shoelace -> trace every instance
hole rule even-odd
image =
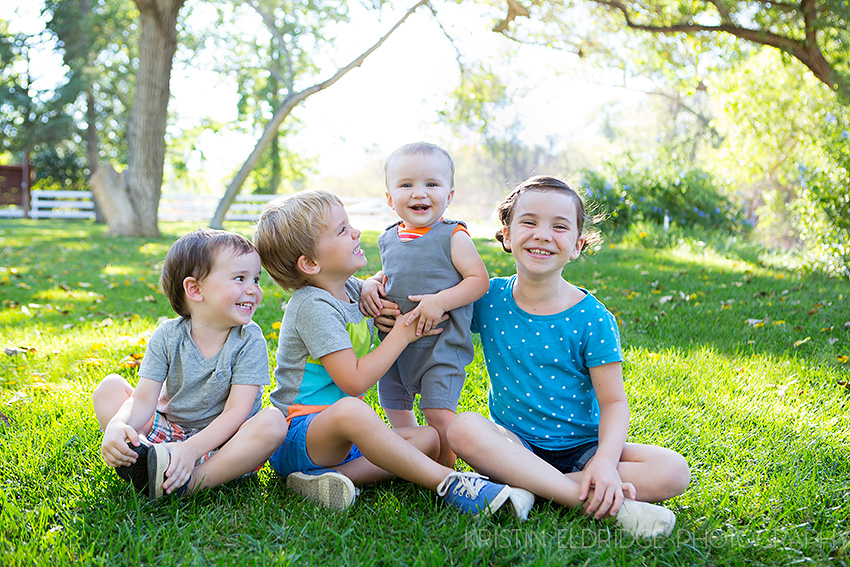
[[[461,496],[467,496],[473,499],[477,498],[480,489],[486,485],[487,477],[474,473],[466,473],[452,472],[437,486],[437,494],[442,497],[446,495],[453,479],[457,479],[458,482],[454,485],[452,492]]]

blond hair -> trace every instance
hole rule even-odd
[[[451,186],[454,186],[455,165],[449,153],[444,149],[434,144],[420,141],[406,144],[394,150],[386,160],[384,165],[385,183],[388,187],[387,173],[389,165],[393,160],[401,156],[421,154],[427,155],[432,154],[441,155],[446,159],[450,169],[451,175]]]
[[[325,190],[306,190],[268,203],[264,208],[256,227],[253,240],[264,268],[281,288],[288,290],[294,290],[310,284],[304,274],[298,267],[298,259],[303,256],[309,259],[315,259],[315,248],[322,230],[326,228],[325,216],[333,205],[344,206],[336,195]]]

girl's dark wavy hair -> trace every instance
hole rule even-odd
[[[517,201],[523,193],[531,191],[548,191],[565,193],[573,199],[576,205],[577,217],[577,228],[580,236],[585,236],[585,241],[581,251],[591,252],[602,243],[601,233],[594,226],[604,219],[604,215],[598,214],[590,215],[586,209],[583,197],[574,189],[564,182],[556,178],[547,176],[536,176],[528,179],[515,188],[500,204],[497,209],[502,228],[509,227],[512,220]],[[507,253],[512,252],[505,244],[501,228],[496,233],[496,238]]]

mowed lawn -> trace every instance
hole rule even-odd
[[[91,391],[105,374],[116,371],[133,381],[146,339],[160,318],[173,316],[157,285],[161,262],[171,241],[196,225],[163,223],[161,239],[106,238],[103,227],[84,222],[2,220],[0,224],[0,532],[0,565],[450,565],[732,565],[847,564],[850,560],[850,282],[790,271],[778,259],[721,237],[711,244],[688,238],[664,247],[651,247],[640,238],[606,242],[597,253],[567,266],[566,278],[594,293],[618,317],[626,359],[624,369],[631,410],[630,441],[663,445],[682,453],[691,465],[692,483],[687,493],[666,503],[678,516],[672,538],[634,542],[609,523],[592,522],[577,511],[539,502],[524,524],[505,513],[473,520],[443,505],[433,493],[399,480],[365,488],[352,509],[339,514],[318,509],[287,491],[284,482],[265,467],[256,479],[185,498],[150,503],[134,494],[99,457],[100,436],[91,406]],[[271,363],[285,295],[263,275],[264,301],[255,318],[267,335]],[[486,413],[487,375],[478,347],[461,400],[461,409]],[[513,262],[494,242],[476,241],[492,276],[511,274]],[[375,233],[363,234],[369,264],[362,276],[380,268]],[[249,236],[252,227],[244,223],[235,228]],[[366,399],[379,409],[373,389]]]

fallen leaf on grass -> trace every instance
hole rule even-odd
[[[850,358],[846,355],[840,355],[836,358],[839,363],[846,364]]]
[[[807,337],[804,339],[795,341],[794,346],[795,348],[800,346],[810,341],[811,337]]]

